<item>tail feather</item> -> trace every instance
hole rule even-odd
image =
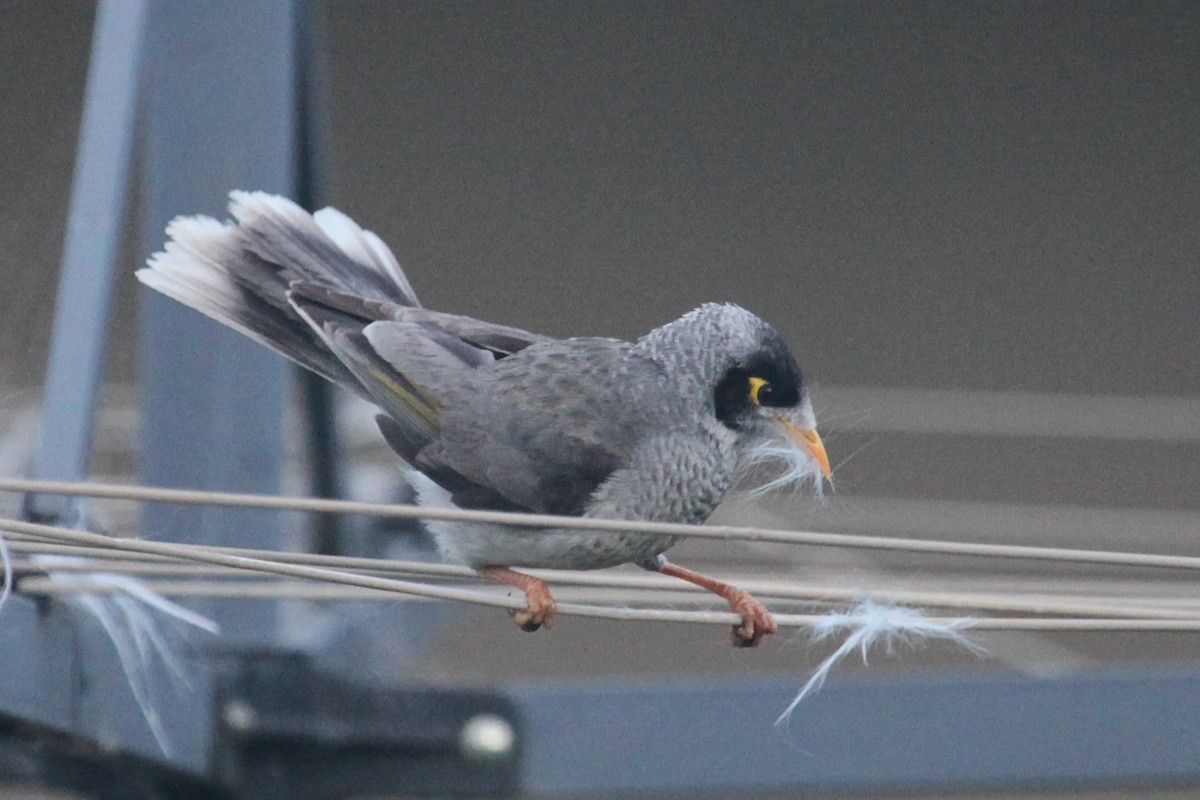
[[[299,318],[288,296],[292,285],[301,282],[319,286],[328,293],[361,298],[364,310],[369,307],[376,311],[364,320],[365,325],[396,305],[419,306],[419,302],[392,253],[379,238],[332,208],[311,215],[287,199],[263,192],[232,192],[230,208],[237,223],[225,223],[203,216],[177,217],[166,228],[171,240],[136,273],[139,281],[275,350],[304,367],[370,398],[370,394],[315,330]]]
[[[372,264],[379,273],[390,280],[401,294],[400,303],[412,307],[421,306],[411,285],[395,257],[385,243],[375,233],[363,229],[349,217],[336,209],[328,207],[314,213],[313,218],[324,233],[352,258],[363,264]]]
[[[138,271],[137,276],[142,283],[224,324],[277,351],[299,364],[337,383],[353,385],[353,376],[336,358],[324,348],[311,330],[295,324],[290,312],[261,296],[248,291],[233,278],[226,265],[203,255],[221,249],[229,229],[208,218],[179,218],[171,225],[176,240],[167,244],[167,248],[150,259],[149,266]],[[198,242],[209,241],[214,247],[208,248]]]
[[[479,489],[480,476],[467,475],[441,460],[440,441],[443,409],[459,407],[475,390],[477,371],[547,338],[518,329],[423,309],[393,254],[379,238],[336,210],[326,208],[311,215],[287,199],[263,193],[234,191],[230,196],[231,223],[204,217],[178,217],[166,228],[171,240],[136,275],[143,283],[237,330],[311,370],[377,404],[392,422],[383,429],[387,440],[410,463],[453,491]]]
[[[393,272],[378,261],[361,229],[347,217],[337,212],[323,217],[329,229],[337,232],[332,238],[314,217],[287,199],[261,192],[231,192],[230,211],[238,222],[237,229],[244,248],[275,267],[276,285],[286,290],[287,284],[297,280],[314,283],[368,299],[407,305],[419,305],[406,280],[400,285],[395,281]],[[343,249],[338,240],[351,244],[349,249]],[[386,246],[376,238],[376,242],[386,253]],[[386,263],[395,263],[392,256]]]

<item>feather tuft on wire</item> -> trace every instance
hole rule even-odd
[[[816,621],[808,631],[812,643],[823,641],[843,633],[847,634],[845,640],[817,668],[795,697],[774,722],[777,728],[789,725],[792,714],[804,699],[822,688],[831,670],[848,655],[856,650],[860,652],[864,665],[868,660],[868,652],[877,645],[882,645],[888,654],[893,653],[897,645],[914,645],[924,640],[945,639],[976,654],[983,654],[983,648],[966,637],[962,631],[971,626],[972,620],[968,618],[942,622],[928,618],[920,610],[899,605],[878,603],[866,598],[848,612],[833,612]]]
[[[6,604],[12,594],[13,574],[12,564],[9,549],[6,541],[2,534],[0,534],[0,562],[2,562],[3,582],[3,587],[0,591],[0,610]]]
[[[192,677],[169,635],[179,636],[181,631],[162,627],[160,620],[172,622],[178,627],[199,629],[214,635],[221,631],[217,623],[158,594],[131,576],[102,572],[66,575],[54,570],[55,566],[87,564],[86,559],[49,555],[34,555],[33,560],[46,570],[51,579],[62,576],[77,584],[81,582],[106,591],[80,594],[66,600],[70,608],[84,612],[97,621],[113,645],[132,694],[161,752],[168,757],[172,755],[171,743],[157,708],[154,664],[164,665],[174,688],[194,689]]]

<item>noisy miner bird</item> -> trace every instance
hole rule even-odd
[[[394,255],[380,239],[331,207],[311,215],[284,197],[238,190],[230,194],[232,223],[201,216],[176,218],[166,229],[170,240],[136,275],[143,283],[264,344],[327,379],[352,390],[382,409],[377,422],[386,441],[412,468],[410,474],[421,506],[532,512],[604,519],[702,523],[740,478],[766,462],[778,462],[776,483],[813,481],[817,486],[831,472],[797,362],[775,329],[735,304],[706,304],[632,342],[603,338],[557,339],[422,307]],[[672,564],[663,555],[678,539],[672,536],[434,521],[428,524],[443,556],[524,593],[527,607],[513,615],[525,631],[554,624],[555,603],[545,582],[511,568],[598,569],[629,563],[694,583],[724,598],[742,621],[732,629],[734,645],[755,646],[777,625],[763,604],[741,589]]]

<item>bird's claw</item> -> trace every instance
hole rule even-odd
[[[763,604],[745,591],[739,590],[729,600],[731,609],[742,617],[742,623],[731,627],[731,641],[734,647],[757,647],[766,634],[775,633],[779,627],[773,617]]]
[[[534,632],[543,627],[548,629],[554,626],[556,605],[547,584],[540,579],[499,565],[486,565],[476,568],[480,575],[501,584],[519,589],[525,596],[526,604],[524,609],[512,609],[509,613],[519,627],[525,632]]]
[[[540,591],[531,588],[526,594],[526,609],[514,609],[509,612],[511,616],[520,629],[526,632],[534,632],[543,627],[549,629],[553,627],[555,620],[555,601],[548,591]]]

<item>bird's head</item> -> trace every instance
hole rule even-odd
[[[758,492],[811,482],[819,489],[831,475],[828,457],[818,432],[801,370],[781,336],[764,320],[733,304],[707,304],[644,338],[638,346],[650,345],[662,357],[681,367],[684,359],[696,377],[695,389],[708,393],[704,407],[722,426],[735,433],[739,472],[743,477],[753,475],[759,483],[751,491]]]

